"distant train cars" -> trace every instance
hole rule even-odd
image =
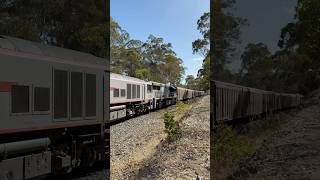
[[[213,113],[215,113],[213,121],[229,121],[243,118],[259,116],[262,115],[299,106],[303,97],[302,95],[296,94],[289,94],[279,93],[246,87],[228,83],[216,81],[213,81],[213,91],[215,102],[212,104],[214,109]]]
[[[110,78],[110,120],[113,121],[138,114],[144,113],[153,110],[172,105],[176,103],[176,101],[182,101],[191,99],[200,96],[204,95],[204,91],[199,91],[177,87],[169,84],[157,83],[159,82],[146,81],[135,78],[117,74],[111,73]]]
[[[106,141],[108,141],[108,132],[105,127],[109,117],[108,98],[107,87],[109,87],[109,69],[107,60],[88,54],[19,39],[6,36],[0,36],[0,179],[10,179],[14,180],[40,178],[55,174],[66,174],[79,167],[86,167],[91,166],[97,162],[108,162],[109,156]]]
[[[194,90],[178,87],[177,88],[177,99],[178,101],[182,101],[195,98],[196,97],[202,96],[206,94],[205,93],[204,91],[200,91]]]

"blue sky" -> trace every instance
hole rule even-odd
[[[209,12],[210,8],[210,0],[110,0],[110,7],[111,15],[120,25],[124,29],[130,34],[131,38],[145,41],[150,34],[164,38],[164,41],[172,43],[173,49],[177,54],[178,57],[182,59],[186,68],[186,75],[192,74],[192,75],[196,76],[197,72],[201,66],[203,57],[199,55],[192,55],[192,42],[202,36],[197,29],[197,21],[204,12]]]

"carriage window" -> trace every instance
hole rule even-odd
[[[86,74],[86,115],[87,117],[91,117],[96,116],[96,75],[94,74]]]
[[[136,97],[136,85],[132,85],[132,98],[135,99]]]
[[[72,72],[71,75],[71,117],[82,117],[83,111],[83,74],[80,72]]]
[[[147,85],[147,93],[151,93],[152,89],[151,85]]]
[[[49,111],[50,109],[50,88],[36,87],[34,89],[34,110],[35,112],[44,111]]]
[[[11,93],[12,101],[12,113],[25,113],[29,112],[29,103],[30,101],[29,86],[26,86],[14,85],[13,84]]]
[[[121,89],[121,97],[125,97],[126,93],[126,90],[125,89]]]
[[[59,70],[55,70],[54,73],[54,117],[55,119],[62,118],[67,118],[68,114],[68,73],[67,71]]]
[[[137,85],[137,98],[140,98],[140,85]]]
[[[127,84],[127,99],[131,99],[131,84]]]
[[[153,86],[153,90],[160,90],[160,86]]]
[[[113,91],[114,94],[114,97],[119,97],[119,89],[114,89],[114,93]]]

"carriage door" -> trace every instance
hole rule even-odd
[[[145,84],[143,84],[143,98],[142,96],[143,100],[147,99],[145,97],[145,87],[146,89]]]
[[[81,120],[83,116],[83,98],[84,92],[83,94],[84,86],[84,82],[83,73],[81,72],[70,72],[70,120]]]
[[[109,95],[110,97],[110,92],[108,91],[110,86],[110,76],[109,72],[106,71],[104,74],[103,86],[104,102],[103,101],[104,107],[103,105],[104,113],[104,122],[108,122],[110,118],[110,99]]]
[[[68,71],[64,70],[53,69],[53,90],[54,95],[53,102],[53,117],[55,121],[64,121],[68,120],[69,116],[69,101],[68,97],[69,87],[69,75]]]

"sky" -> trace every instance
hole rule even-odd
[[[242,44],[238,48],[240,55],[242,52],[244,47],[249,43],[257,43],[262,42],[267,45],[270,51],[274,52],[279,49],[277,45],[280,38],[281,30],[287,23],[294,21],[295,9],[296,3],[297,5],[297,0],[239,0],[235,5],[235,10],[232,12],[239,17],[246,18],[248,22],[249,26],[242,27],[242,36],[241,34]],[[233,69],[239,69],[240,65],[239,55],[231,67]]]
[[[197,28],[197,21],[203,13],[210,11],[210,0],[110,0],[110,5],[111,17],[118,22],[121,27],[129,33],[132,39],[137,39],[145,42],[150,34],[163,38],[165,42],[172,44],[174,50],[179,58],[183,59],[183,66],[186,67],[185,75],[192,75],[196,76],[198,71],[201,67],[203,58],[199,55],[192,53],[192,42],[197,39],[202,37]]]

